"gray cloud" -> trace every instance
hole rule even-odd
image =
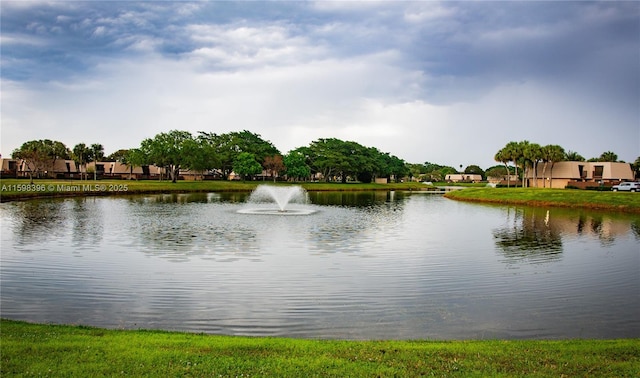
[[[5,156],[26,140],[45,137],[57,139],[68,144],[102,142],[108,151],[135,146],[141,139],[169,129],[225,131],[247,129],[262,134],[284,152],[320,137],[334,136],[377,147],[411,162],[430,161],[453,165],[466,164],[492,165],[494,152],[509,141],[527,139],[535,142],[560,144],[589,158],[610,149],[626,160],[634,160],[640,152],[640,4],[631,2],[504,2],[377,2],[260,3],[246,2],[65,2],[43,3],[2,2],[2,151]]]

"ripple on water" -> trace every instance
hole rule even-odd
[[[316,210],[312,215],[291,217],[268,214],[241,214],[238,210],[273,206],[226,202],[218,196],[146,196],[59,200],[28,204],[0,204],[2,317],[47,322],[72,323],[111,327],[175,329],[233,334],[331,338],[466,338],[489,337],[523,338],[600,337],[640,337],[637,241],[628,218],[539,212],[534,210],[456,203],[437,196],[393,196],[377,193],[360,198],[350,193],[351,205],[342,197],[330,200],[337,204],[292,206]]]

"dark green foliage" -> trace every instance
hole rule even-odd
[[[637,180],[640,179],[640,157],[637,157],[635,161],[631,165],[634,175]]]
[[[311,174],[311,168],[307,164],[305,155],[302,151],[298,150],[293,150],[288,154],[284,156],[283,161],[285,168],[287,176],[295,181],[299,181],[308,179]]]
[[[215,164],[209,169],[217,169],[226,179],[233,170],[234,164],[240,153],[248,153],[253,154],[255,160],[260,164],[264,163],[266,157],[280,154],[277,148],[270,142],[263,139],[260,135],[245,130],[240,132],[232,132],[220,135],[208,132],[200,132],[199,138],[209,146],[215,155]]]
[[[256,157],[254,154],[246,152],[241,152],[236,158],[233,164],[233,171],[237,174],[241,175],[245,179],[254,175],[260,174],[262,171],[262,167],[258,161],[257,162]]]
[[[464,171],[465,174],[476,174],[481,175],[483,180],[486,179],[486,175],[485,171],[480,168],[479,166],[475,165],[470,165],[466,167]]]
[[[146,164],[152,164],[161,167],[166,167],[171,178],[175,184],[181,167],[187,166],[190,158],[189,153],[189,145],[193,138],[188,131],[173,130],[166,133],[157,134],[154,138],[142,140],[140,151]]]
[[[611,151],[606,151],[601,154],[596,160],[600,162],[617,162],[618,160],[618,155]]]
[[[129,150],[127,149],[120,149],[112,153],[105,158],[106,161],[121,162],[125,160]]]
[[[58,160],[68,159],[72,153],[68,149],[62,142],[46,139],[44,140],[34,140],[23,143],[21,147],[13,151],[12,156],[15,159],[19,159],[23,161],[25,165],[25,170],[28,171],[32,181],[34,176],[39,177],[50,171],[53,172],[55,163]]]
[[[355,142],[341,140],[334,138],[327,139],[320,139],[312,142],[308,148],[298,149],[297,151],[305,156],[306,161],[312,172],[320,175],[326,182],[337,181],[345,183],[349,180],[353,181],[362,179],[365,183],[370,182],[377,177],[394,177],[398,180],[411,173],[403,160],[389,154],[380,152],[377,148],[363,146]]]

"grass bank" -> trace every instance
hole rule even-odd
[[[136,180],[46,180],[48,179],[34,180],[34,184],[30,184],[28,179],[0,179],[0,198],[2,202],[25,199],[55,197],[114,195],[166,193],[212,192],[251,191],[261,184],[274,184],[268,181],[180,181],[173,183],[169,181]],[[418,190],[427,189],[424,184],[416,183],[367,184],[355,183],[343,184],[339,183],[296,183],[308,190],[323,191],[350,191],[373,190]],[[293,185],[293,183],[278,183],[275,185]]]
[[[169,181],[136,180],[46,180],[35,180],[33,185],[24,179],[0,179],[0,202],[38,198],[143,194],[164,193],[216,192],[249,192],[261,184],[274,184],[268,181],[180,181],[174,184]],[[468,187],[463,190],[449,192],[445,196],[450,199],[503,204],[521,204],[533,206],[555,206],[594,209],[640,213],[640,194],[621,192],[603,192],[579,190],[531,188],[506,188]],[[436,190],[436,187],[414,182],[404,183],[374,184],[350,183],[345,184],[316,182],[317,183],[278,183],[274,185],[300,185],[308,191],[363,191],[414,190]]]
[[[531,188],[467,188],[467,189],[449,192],[444,197],[456,200],[491,203],[537,206],[548,206],[578,208],[636,213],[640,214],[640,194],[636,193],[616,192],[603,192],[582,190]]]
[[[531,341],[337,341],[238,337],[142,330],[134,331],[110,330],[89,327],[33,324],[6,320],[0,322],[1,350],[1,376],[154,376],[261,377],[330,377],[384,377],[449,376],[453,375],[468,376],[573,376],[628,377],[640,375],[640,339],[601,340]]]

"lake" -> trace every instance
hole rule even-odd
[[[436,194],[410,192],[309,192],[310,204],[289,206],[314,210],[313,214],[296,216],[238,213],[241,209],[270,206],[247,204],[248,193],[206,193],[33,200],[0,204],[1,256],[0,276],[1,316],[10,319],[130,329],[159,329],[239,335],[342,339],[539,339],[640,337],[640,216],[565,209],[472,204],[453,201]]]

